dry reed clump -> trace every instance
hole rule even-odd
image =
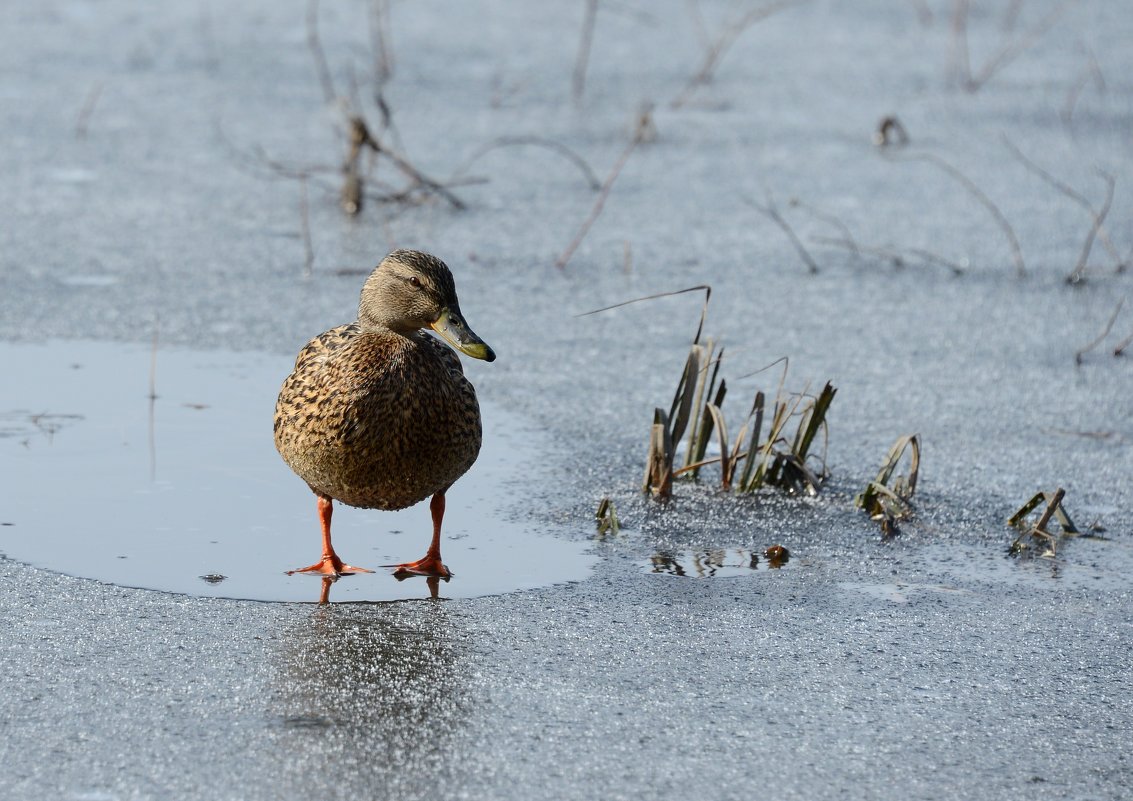
[[[1061,526],[1063,538],[1078,536],[1080,533],[1062,506],[1065,493],[1064,488],[1059,488],[1053,493],[1039,492],[1034,496],[1008,519],[1007,523],[1020,532],[1008,550],[1011,555],[1029,554],[1047,557],[1056,556],[1057,544],[1060,538],[1051,532],[1047,528],[1052,517],[1056,518]],[[1046,506],[1036,522],[1029,526],[1026,519],[1045,502]]]
[[[719,376],[723,352],[710,337],[701,345],[698,333],[688,356],[669,411],[655,408],[642,490],[662,500],[671,496],[673,478],[686,474],[697,479],[702,467],[719,463],[721,489],[747,493],[769,486],[791,493],[816,495],[827,474],[825,459],[826,415],[837,389],[827,382],[820,393],[785,393],[786,359],[781,381],[769,408],[764,391],[757,391],[749,411],[734,439],[729,437],[722,406],[728,388],[725,380]],[[823,452],[816,466],[810,462],[811,452],[820,430],[823,434]],[[706,459],[707,450],[715,434],[719,455]],[[677,465],[677,450],[682,438],[686,438],[681,464]],[[769,423],[764,434],[764,421]]]
[[[596,514],[596,523],[598,535],[602,537],[609,535],[617,536],[620,532],[620,523],[615,505],[607,496],[600,501]]]
[[[891,448],[885,461],[874,480],[870,481],[862,492],[855,497],[855,506],[867,512],[871,518],[880,524],[883,536],[891,536],[899,533],[899,522],[909,518],[913,512],[910,500],[915,493],[920,464],[920,442],[918,433],[899,437]],[[893,475],[907,450],[909,454],[909,465],[907,474]]]

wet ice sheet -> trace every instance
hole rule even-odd
[[[59,342],[46,345],[0,345],[0,358],[19,379],[0,394],[0,455],[5,465],[6,500],[0,514],[0,553],[35,566],[116,584],[190,594],[274,601],[318,600],[323,582],[312,576],[287,576],[284,571],[308,564],[318,558],[321,545],[313,495],[274,452],[271,425],[275,396],[292,363],[286,356],[158,349],[153,375],[157,398],[150,402],[151,348],[87,342]],[[441,597],[469,597],[539,587],[586,577],[594,561],[583,545],[505,518],[504,512],[518,501],[514,479],[533,466],[537,437],[499,409],[483,404],[485,444],[475,467],[448,492],[442,551],[455,578],[438,586]],[[415,559],[424,553],[432,529],[427,504],[393,513],[336,506],[333,531],[337,551],[349,563],[379,569],[374,574],[345,577],[331,587],[331,601],[378,601],[427,596],[431,591],[423,579],[397,580],[378,566]]]

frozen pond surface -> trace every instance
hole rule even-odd
[[[310,494],[272,453],[269,420],[279,380],[310,335],[354,318],[363,274],[396,245],[431,250],[453,267],[463,311],[500,358],[465,366],[493,425],[484,462],[458,485],[474,508],[452,509],[445,556],[457,574],[434,603],[425,584],[370,577],[408,602],[311,605],[201,597],[236,586],[237,572],[209,560],[176,568],[188,592],[153,592],[59,573],[74,543],[136,563],[145,549],[120,552],[68,534],[67,547],[0,561],[0,797],[7,799],[687,799],[1125,799],[1133,796],[1133,359],[1111,353],[1132,332],[1133,215],[1133,16],[1127,2],[810,0],[728,35],[757,0],[599,2],[583,97],[571,93],[586,3],[393,1],[381,26],[364,0],[320,0],[317,29],[336,94],[352,97],[377,136],[459,197],[463,211],[434,196],[385,205],[375,196],[404,188],[401,171],[379,158],[361,215],[350,219],[338,205],[347,146],[341,105],[328,101],[309,48],[308,0],[164,3],[48,1],[0,4],[0,341],[5,342],[0,430],[1,533],[5,543],[49,517],[101,531],[109,511],[87,521],[71,500],[91,479],[40,478],[28,492],[43,499],[30,513],[22,490],[51,448],[87,464],[107,454],[87,399],[50,386],[53,363],[25,356],[38,347],[135,354],[123,378],[135,408],[114,410],[127,428],[138,510],[159,494],[202,534],[220,518],[195,491],[216,480],[244,531],[272,535],[257,588],[313,557],[319,541]],[[755,370],[789,355],[788,390],[833,381],[827,483],[817,500],[719,493],[713,467],[662,508],[638,495],[653,407],[668,406],[701,306],[691,294],[579,318],[589,309],[698,284],[714,287],[705,333],[724,343],[730,427],[778,377]],[[924,446],[915,517],[890,541],[851,504],[897,437],[916,431]],[[1006,518],[1037,491],[1058,487],[1076,524],[1105,530],[1061,544],[1056,559],[1009,560]],[[344,556],[382,561],[418,557],[428,514],[395,524],[379,512],[339,510]],[[223,424],[251,472],[242,491],[187,432],[225,414],[226,389],[245,384],[240,423]],[[574,154],[602,181],[620,160],[648,103],[653,117],[565,270],[553,266],[600,198]],[[483,564],[493,549],[526,559],[555,547],[568,560],[533,579]],[[154,327],[161,329],[152,465],[148,429],[148,354]],[[380,31],[393,58],[381,93],[395,125],[385,129],[374,100]],[[616,504],[624,533],[596,539],[593,513],[603,496]],[[884,115],[900,119],[910,143],[881,150],[870,141]],[[478,526],[485,519],[538,537],[529,554]],[[214,376],[178,391],[173,366],[182,355]],[[684,91],[718,41],[732,41],[709,80]],[[766,208],[770,202],[815,262],[814,273]],[[784,569],[766,569],[765,549],[779,543],[792,553]],[[1065,283],[1092,236],[1083,283]],[[510,461],[531,443],[539,470]],[[456,595],[489,577],[493,594]],[[306,602],[320,590],[314,580],[294,584]],[[966,41],[954,12],[967,5]]]
[[[285,570],[309,563],[319,552],[320,538],[313,497],[280,460],[269,436],[272,389],[292,367],[288,359],[262,354],[158,350],[154,375],[158,393],[151,410],[148,386],[152,353],[147,347],[61,341],[47,346],[0,345],[0,358],[17,374],[38,377],[2,396],[9,407],[0,413],[0,446],[12,469],[0,548],[7,556],[36,566],[119,585],[190,594],[265,601],[313,601],[321,597],[318,577],[285,575]],[[594,560],[581,545],[533,528],[527,520],[506,519],[501,510],[516,505],[517,477],[535,475],[539,446],[535,431],[490,406],[483,413],[487,444],[468,478],[449,491],[441,551],[456,576],[439,587],[442,597],[468,597],[533,588],[586,577]],[[406,561],[427,547],[431,529],[427,504],[396,512],[358,512],[339,507],[334,518],[335,547],[353,563],[371,568]],[[342,578],[329,596],[335,601],[391,601],[430,595],[424,579],[396,580],[388,570]]]

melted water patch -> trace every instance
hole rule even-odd
[[[284,571],[311,563],[321,555],[315,497],[274,452],[272,418],[278,388],[294,363],[290,357],[267,354],[158,350],[154,375],[157,398],[150,400],[151,349],[145,346],[87,342],[57,342],[44,345],[0,344],[0,356],[13,380],[0,389],[0,457],[5,465],[5,500],[0,512],[0,554],[38,567],[114,584],[195,595],[270,601],[315,601],[326,591],[335,601],[385,601],[428,596],[472,597],[546,586],[586,578],[596,560],[585,543],[558,537],[552,530],[505,518],[524,482],[533,481],[539,434],[497,407],[482,402],[484,445],[476,465],[448,492],[442,546],[445,562],[455,574],[451,581],[399,580],[379,567],[422,557],[432,532],[427,502],[395,513],[336,506],[333,527],[335,547],[344,560],[379,572],[345,577],[331,585],[309,575],[286,576]]]

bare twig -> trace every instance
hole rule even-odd
[[[745,199],[745,203],[763,214],[773,221],[787,236],[800,257],[807,266],[811,274],[819,273],[819,267],[791,226],[780,214],[772,198],[768,196],[766,205],[761,205],[749,199]]]
[[[1048,500],[1048,504],[1041,515],[1034,528],[1036,531],[1045,532],[1047,525],[1058,509],[1065,495],[1065,490],[1059,486],[1054,494]]]
[[[357,115],[350,118],[351,136],[351,155],[348,162],[356,155],[356,148],[366,147],[377,154],[386,156],[397,169],[419,186],[442,197],[456,209],[461,211],[466,205],[443,184],[427,176],[411,164],[405,157],[394,151],[371,134],[363,118]]]
[[[970,0],[956,0],[953,18],[953,37],[961,86],[967,91],[973,93],[977,91],[1000,71],[1032,47],[1050,31],[1063,13],[1080,0],[1065,0],[1034,26],[1015,39],[1004,44],[984,65],[978,72],[973,74],[970,59],[967,28]]]
[[[87,133],[89,121],[100,98],[103,88],[102,82],[97,82],[91,88],[76,118],[74,133],[77,138],[84,138]]]
[[[596,174],[590,166],[578,153],[567,146],[555,140],[537,136],[504,136],[491,141],[479,148],[467,159],[463,165],[454,172],[454,177],[463,175],[471,168],[472,164],[492,150],[505,147],[520,146],[534,146],[543,148],[559,154],[575,165],[584,176],[591,189],[596,190],[600,189],[602,185]]]
[[[598,7],[598,0],[585,0],[585,11],[577,56],[572,79],[572,97],[576,104],[581,102],[585,89],[585,83]]]
[[[1093,223],[1086,237],[1081,253],[1073,271],[1066,278],[1067,283],[1076,284],[1083,280],[1087,261],[1093,246],[1094,240],[1102,229],[1103,223],[1111,208],[1115,186],[1115,180],[1113,176],[1107,173],[1101,173],[1101,177],[1107,182],[1107,193],[1101,209],[1094,216]]]
[[[564,269],[594,223],[600,215],[614,183],[635,149],[645,139],[647,127],[639,122],[633,137],[622,152],[604,181],[588,216],[584,221],[567,247],[554,263],[560,269]]]
[[[390,5],[389,0],[372,0],[369,19],[372,51],[374,55],[374,73],[377,86],[381,87],[392,77],[394,69],[394,59],[389,34],[389,25]]]
[[[1075,353],[1075,363],[1079,365],[1082,364],[1084,356],[1102,342],[1109,334],[1123,306],[1125,298],[1121,298],[1108,320],[1103,330],[1095,339]]]
[[[315,67],[323,92],[325,102],[330,103],[334,101],[336,94],[327,60],[319,38],[318,25],[318,0],[308,0],[306,19],[307,43],[314,61]]]
[[[1133,342],[1133,333],[1129,333],[1131,334],[1119,342],[1115,347],[1113,353],[1116,358],[1124,355],[1125,351]]]
[[[889,260],[895,268],[904,268],[908,257],[915,257],[927,264],[935,264],[947,268],[955,275],[962,275],[966,269],[960,264],[946,257],[923,248],[910,248],[900,249],[892,247],[866,245],[841,238],[814,236],[810,240],[818,244],[844,248],[852,251],[856,254],[867,254],[877,256]]]
[[[780,0],[762,7],[751,10],[727,26],[715,40],[709,44],[700,67],[696,73],[692,75],[684,87],[670,103],[670,108],[677,109],[685,105],[699,87],[710,82],[723,57],[739,38],[745,32],[756,23],[778,12],[794,6],[800,5],[807,0]]]
[[[1020,243],[1010,223],[995,203],[970,179],[944,159],[932,153],[915,154],[890,157],[900,160],[910,160],[926,161],[935,165],[961,184],[964,188],[986,208],[1002,231],[1010,246],[1017,274],[1020,278],[1026,275],[1026,270]]]
[[[807,204],[796,198],[789,200],[789,205],[805,210],[818,219],[838,229],[843,235],[844,241],[852,252],[856,255],[862,254],[849,227],[839,218],[834,215],[821,211]]]
[[[1004,135],[1003,142],[1016,158],[1029,170],[1082,207],[1092,218],[1094,225],[1094,233],[1120,268],[1123,261],[1105,230],[1102,224],[1112,201],[1113,185],[1109,189],[1109,198],[1104,207],[1105,213],[1097,212],[1088,199],[1064,182],[1054,176],[1028,157]],[[1103,173],[1102,178],[1112,185],[1114,178]],[[1084,267],[1084,257],[1079,266]],[[1088,256],[1088,251],[1084,251],[1084,256]],[[1089,242],[1092,246],[1092,237]]]
[[[1073,122],[1073,118],[1082,92],[1092,80],[1095,87],[1099,92],[1104,92],[1106,83],[1094,53],[1090,50],[1087,54],[1089,62],[1088,66],[1073,83],[1067,93],[1066,99],[1060,112],[1060,116],[1064,124],[1069,127]]]

